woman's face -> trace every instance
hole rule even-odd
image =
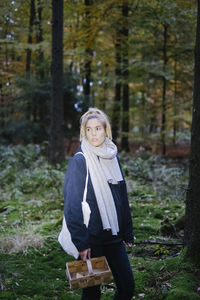
[[[86,137],[91,145],[98,147],[102,145],[105,139],[105,135],[106,136],[104,127],[100,120],[96,118],[95,118],[88,120],[88,122],[86,124]]]

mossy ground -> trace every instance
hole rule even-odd
[[[24,147],[3,148],[0,155],[1,163],[0,175],[1,179],[1,195],[0,214],[1,218],[0,253],[0,299],[9,300],[17,300],[34,299],[38,300],[53,299],[63,300],[68,299],[77,300],[81,298],[81,290],[71,291],[65,275],[65,263],[74,259],[63,251],[57,241],[57,237],[61,227],[63,211],[62,186],[66,164],[58,165],[54,168],[48,164],[37,147],[30,146]],[[187,184],[187,168],[182,164],[152,156],[129,158],[122,155],[121,159],[123,169],[126,174],[129,197],[132,212],[136,245],[128,250],[132,268],[135,276],[136,288],[134,299],[199,300],[200,296],[197,292],[200,282],[200,268],[187,260],[185,256],[185,250],[181,245],[169,246],[162,244],[139,243],[147,241],[165,243],[178,243],[182,241],[183,233],[181,229],[174,230],[177,220],[184,215],[184,206],[185,188]],[[102,287],[102,300],[112,299],[115,284],[111,283]]]

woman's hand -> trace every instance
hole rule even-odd
[[[90,259],[91,257],[91,249],[89,248],[83,251],[79,252],[79,254],[81,258],[81,260],[86,261],[86,259]]]
[[[133,243],[129,242],[124,242],[125,246],[129,248],[133,246]]]

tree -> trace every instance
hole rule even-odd
[[[199,221],[200,209],[200,203],[199,199],[200,191],[200,0],[198,0],[197,27],[196,34],[195,57],[194,87],[193,102],[192,124],[191,133],[191,148],[189,168],[189,183],[187,191],[186,202],[186,219],[185,238],[185,242],[187,246],[187,255],[194,260],[200,261],[200,225]]]
[[[49,159],[51,163],[58,163],[64,161],[64,141],[63,118],[63,0],[52,0],[52,64],[51,68],[52,80],[52,91],[51,110],[51,125],[50,129],[49,152]]]
[[[168,60],[167,55],[167,37],[168,25],[165,23],[163,26],[163,74],[164,74],[162,78],[163,78],[162,98],[162,122],[161,129],[162,147],[162,154],[165,155],[166,153],[166,91],[167,81],[165,76],[167,61]]]
[[[121,3],[120,3],[116,6],[116,10],[118,14],[113,18],[114,20],[111,24],[111,25],[114,29],[115,36],[114,40],[115,60],[115,71],[114,69],[115,78],[114,93],[113,106],[111,118],[112,130],[112,135],[114,142],[117,142],[117,138],[119,137],[119,131],[121,127],[120,125],[121,115],[121,102],[122,80],[122,41],[122,30],[123,26],[122,21],[122,12]],[[116,25],[115,23],[117,23],[117,27]]]
[[[30,77],[31,65],[31,54],[32,52],[30,46],[32,43],[33,26],[34,25],[35,17],[35,1],[33,0],[31,0],[30,5],[30,10],[29,23],[28,40],[28,47],[26,53],[27,51],[26,62],[26,74],[28,78]]]
[[[43,42],[43,38],[42,21],[42,11],[43,7],[41,1],[42,0],[37,0],[37,12],[36,29],[36,42],[39,44]],[[39,46],[37,61],[38,65],[38,77],[41,79],[45,78],[44,77],[44,62],[43,64],[44,58],[44,52],[41,48],[41,46]]]
[[[121,30],[120,25],[116,30],[115,52],[115,61],[116,59],[115,65],[116,63],[115,70],[115,92],[113,108],[112,117],[112,131],[113,139],[116,143],[116,141],[118,137],[120,124],[120,120],[121,100],[121,53]]]
[[[92,47],[90,39],[91,33],[91,13],[90,11],[93,4],[93,1],[89,0],[85,0],[85,21],[86,33],[85,52],[85,63],[84,70],[85,68],[83,83],[84,93],[86,101],[87,102],[90,104],[90,94],[91,72],[91,68],[93,53]]]
[[[129,2],[128,0],[124,0],[123,3],[122,8],[123,22],[122,35],[123,33],[122,44],[122,81],[123,79],[122,88],[122,112],[123,110],[122,117],[122,133],[121,146],[122,150],[129,151],[129,143],[128,139],[129,129],[129,66],[128,49],[129,45],[128,41],[129,33],[129,23],[128,19],[129,11]]]

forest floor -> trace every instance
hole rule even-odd
[[[62,186],[68,159],[62,164],[52,168],[43,155],[44,149],[38,146],[28,145],[29,146],[0,147],[0,179],[1,183],[0,192],[1,196],[0,211],[1,222],[0,227],[0,299],[9,300],[22,300],[29,299],[42,300],[47,299],[70,300],[80,300],[81,290],[70,290],[69,284],[66,279],[65,268],[66,262],[72,261],[73,257],[67,255],[62,249],[57,241],[62,222],[63,210]],[[197,291],[200,284],[200,268],[186,259],[183,244],[185,201],[188,177],[188,159],[179,159],[165,158],[143,152],[133,157],[129,157],[121,152],[120,157],[123,170],[126,178],[130,204],[133,220],[135,238],[135,245],[128,252],[136,283],[136,290],[133,299],[178,300],[199,300],[200,296]],[[102,286],[102,299],[112,299],[115,287],[113,282]]]

